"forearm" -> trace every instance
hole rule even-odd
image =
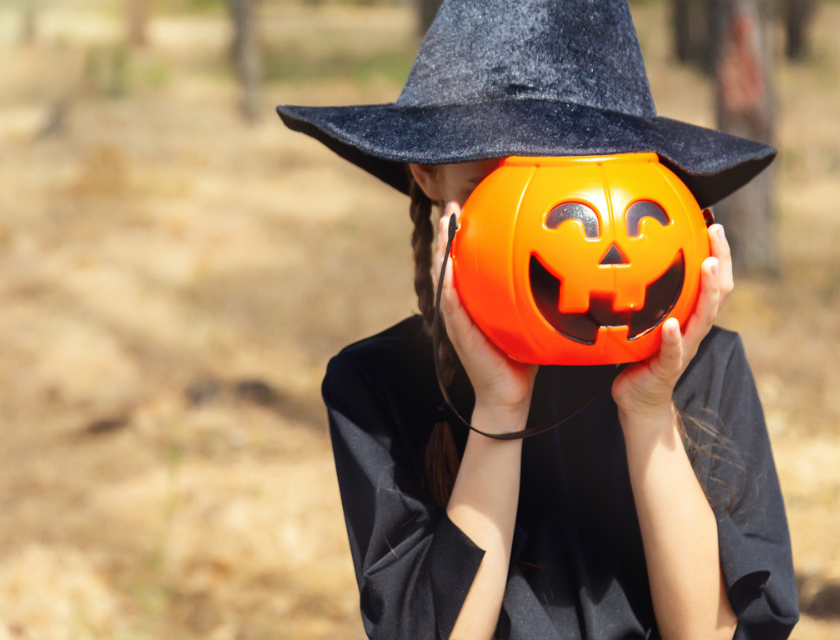
[[[476,545],[485,550],[485,554],[450,637],[457,640],[490,639],[495,631],[507,580],[513,534],[519,494],[522,440],[505,441],[493,440],[471,431],[447,510],[448,516]],[[524,428],[527,414],[494,412],[477,406],[472,417],[472,422],[479,430],[496,432],[515,431]]]
[[[620,415],[625,435],[630,476],[643,542],[653,604],[660,633],[664,640],[687,639],[732,638],[737,621],[722,585],[716,520],[708,501],[694,473],[681,441],[674,410],[668,410],[642,417]]]

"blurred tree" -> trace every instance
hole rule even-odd
[[[784,0],[784,13],[786,37],[786,55],[789,60],[802,60],[810,54],[810,34],[817,5],[817,0]]]
[[[674,0],[672,12],[673,28],[673,44],[676,57],[679,61],[696,65],[708,73],[712,73],[714,69],[715,55],[717,48],[716,40],[720,30],[719,25],[723,0]]]
[[[717,37],[721,34],[726,5],[725,0],[674,0],[672,10],[673,44],[676,57],[680,62],[695,64],[710,73],[713,73],[718,47]],[[802,60],[810,54],[810,34],[819,0],[781,0],[780,4],[786,36],[786,56],[792,60]]]
[[[720,45],[715,67],[718,128],[724,132],[772,145],[774,123],[772,77],[772,0],[726,0],[719,35]],[[742,273],[775,273],[778,269],[774,219],[773,169],[763,172],[751,182],[723,201],[715,209],[716,218],[724,225],[732,249],[734,266]]]
[[[674,48],[677,59],[682,63],[695,62],[704,57],[708,42],[708,35],[707,12],[703,11],[706,3],[689,0],[674,0],[672,9]]]
[[[22,24],[21,41],[24,46],[31,46],[35,41],[37,33],[37,26],[38,0],[23,0],[22,5]]]
[[[228,0],[230,7],[234,30],[233,40],[231,48],[231,57],[240,86],[240,108],[243,115],[248,122],[252,123],[257,120],[259,111],[259,87],[262,73],[261,54],[257,30],[257,11],[259,0]]]
[[[418,11],[418,31],[421,36],[425,35],[443,1],[444,0],[414,0]]]
[[[144,47],[147,43],[147,28],[150,15],[150,0],[126,0],[126,12],[128,36],[128,41],[131,46],[138,47]]]

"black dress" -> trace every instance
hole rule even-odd
[[[430,342],[417,315],[375,336],[349,346],[330,361],[322,389],[328,411],[338,479],[360,595],[363,624],[370,639],[448,639],[484,553],[433,503],[424,481],[424,451],[443,402],[435,380]],[[639,527],[628,472],[625,447],[615,405],[608,390],[562,427],[525,440],[523,447],[520,496],[509,574],[496,637],[520,640],[658,638]],[[735,638],[786,639],[799,617],[786,516],[759,400],[738,335],[714,328],[676,387],[675,400],[693,443],[686,446],[717,518],[722,569],[731,604],[740,621]],[[541,367],[537,374],[528,425],[549,419],[589,390],[605,375],[605,367]],[[464,416],[470,414],[474,399],[467,375],[460,369],[453,382],[452,399]],[[467,434],[454,427],[456,442],[462,454]]]

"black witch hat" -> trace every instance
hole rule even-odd
[[[579,156],[653,151],[681,178],[704,208],[738,189],[769,165],[777,152],[771,147],[656,115],[640,48],[626,0],[446,0],[424,39],[400,98],[392,104],[333,107],[280,106],[276,109],[287,126],[316,138],[336,153],[407,194],[409,184],[403,163],[446,164],[510,156]]]

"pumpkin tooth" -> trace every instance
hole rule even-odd
[[[589,310],[586,314],[597,323],[601,327],[609,327],[624,326],[628,325],[632,313],[628,311],[618,312],[615,311],[615,296],[613,293],[605,294],[593,293],[591,296]]]
[[[595,322],[584,313],[567,314],[558,310],[561,286],[560,281],[547,270],[533,254],[529,265],[529,277],[532,294],[537,307],[540,312],[553,328],[572,340],[586,344],[594,344],[599,327]]]
[[[646,302],[646,286],[640,283],[631,281],[627,282],[622,282],[622,286],[616,288],[615,296],[613,302],[613,307],[616,312],[628,312],[641,310],[644,306]]]
[[[590,306],[590,289],[587,284],[571,277],[561,285],[557,306],[558,312],[567,314],[578,313],[586,313]]]

